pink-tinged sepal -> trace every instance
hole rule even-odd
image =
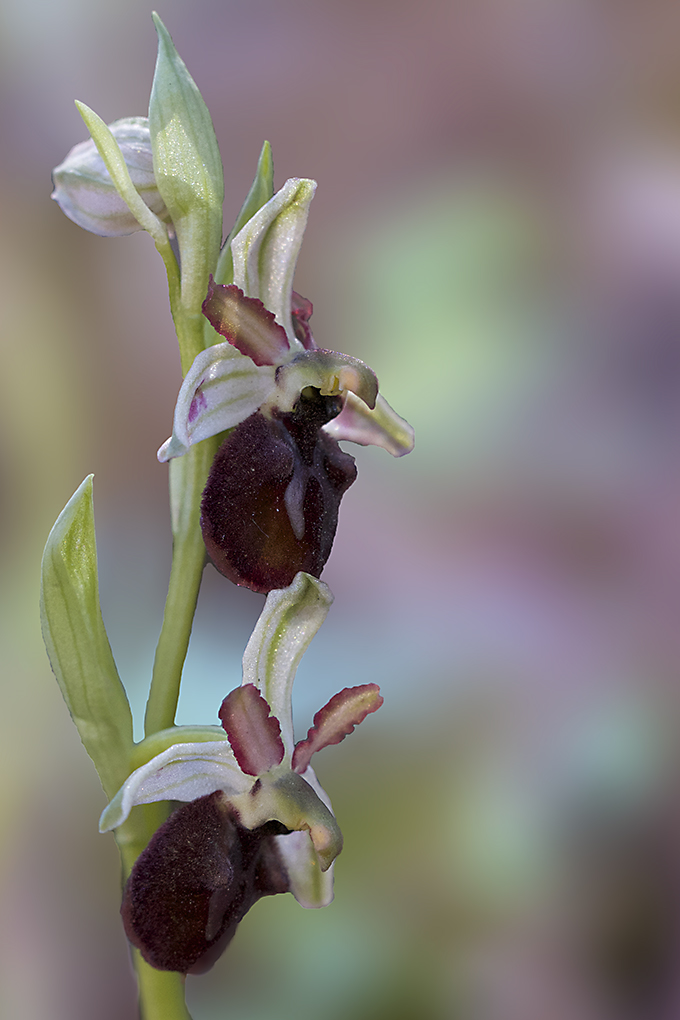
[[[211,274],[207,296],[202,306],[203,313],[216,331],[243,354],[249,357],[258,366],[279,364],[286,359],[290,350],[290,345],[284,328],[276,322],[274,314],[266,309],[261,300],[251,297],[246,297],[241,289],[233,284],[227,285],[215,284]]]
[[[259,776],[280,764],[284,756],[284,746],[282,741],[279,720],[270,714],[270,707],[265,699],[253,684],[247,684],[235,689],[224,699],[218,714],[240,768],[246,775]]]
[[[373,409],[351,392],[348,392],[342,413],[324,427],[324,431],[338,441],[346,440],[362,446],[372,445],[385,449],[393,456],[400,457],[410,452],[414,447],[414,431],[410,424],[398,415],[381,395],[378,396]]]
[[[150,965],[159,970],[200,973],[211,967],[230,941],[247,910],[262,896],[288,891],[287,875],[275,841],[276,835],[286,831],[278,822],[271,822],[251,831],[241,826],[222,792],[218,791],[180,807],[157,831],[138,859],[127,882],[121,911],[127,936]]]
[[[305,350],[316,350],[317,346],[312,335],[309,320],[313,312],[313,303],[296,292],[292,290],[291,301],[291,315],[294,333],[296,337],[302,344]]]
[[[377,684],[367,684],[345,689],[337,694],[315,714],[313,724],[304,740],[298,742],[293,753],[292,764],[293,771],[302,774],[308,768],[312,755],[327,746],[339,743],[354,730],[355,726],[362,722],[368,714],[375,712],[384,703]]]
[[[186,454],[193,444],[236,426],[254,412],[274,389],[275,367],[267,365],[259,366],[228,343],[212,345],[197,355],[182,384],[175,409],[172,435],[160,448],[157,455],[161,462]]]

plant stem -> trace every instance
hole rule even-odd
[[[174,724],[183,666],[189,642],[205,560],[205,549],[200,528],[200,501],[210,467],[217,448],[217,439],[210,439],[196,445],[183,457],[171,461],[170,470],[171,508],[174,540],[171,572],[162,628],[155,656],[152,679],[145,717],[145,732],[147,736]]]
[[[174,972],[156,970],[145,961],[137,949],[132,949],[133,960],[137,977],[140,1013],[141,1020],[192,1020],[185,1006],[184,975]],[[156,830],[167,818],[169,812],[167,803],[155,803],[147,805],[135,807],[127,821],[117,829],[115,835],[122,861],[124,882],[126,881],[136,860]]]
[[[141,1020],[191,1020],[185,1001],[185,975],[174,972],[156,970],[144,961],[138,951],[134,949],[133,953],[139,991],[140,1016]]]

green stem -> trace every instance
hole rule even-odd
[[[146,963],[136,949],[133,954],[138,983],[140,1012],[140,1020],[191,1020],[185,1001],[185,976],[179,973],[157,970]]]
[[[133,949],[133,958],[138,984],[140,1020],[192,1020],[185,1006],[185,977],[181,973],[157,970],[145,962],[138,950]],[[116,830],[115,835],[122,861],[124,882],[128,877],[137,858],[156,830],[168,816],[168,806],[165,802],[135,807],[128,820]]]
[[[200,528],[200,501],[210,467],[217,448],[217,439],[210,439],[196,445],[183,457],[171,461],[170,470],[171,508],[174,540],[171,572],[162,628],[156,651],[150,692],[145,714],[145,732],[147,736],[174,724],[183,666],[189,642],[205,560],[205,549]]]

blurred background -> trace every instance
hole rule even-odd
[[[352,448],[361,477],[343,503],[337,541],[324,576],[337,602],[299,670],[296,723],[303,735],[315,711],[343,685],[378,681],[386,703],[348,742],[321,755],[318,768],[346,837],[331,908],[305,912],[287,895],[258,903],[213,971],[186,984],[194,1020],[286,1018],[340,1020],[677,1020],[680,1013],[680,794],[677,732],[680,710],[680,6],[669,0],[162,0],[160,12],[212,113],[225,165],[225,232],[241,206],[264,138],[273,144],[277,188],[291,175],[320,181],[294,285],[314,302],[313,330],[321,345],[361,356],[375,368],[387,399],[417,428],[416,451],[398,463],[381,450]],[[102,605],[119,669],[140,722],[170,565],[166,470],[154,456],[169,431],[180,372],[161,264],[147,235],[105,240],[78,230],[50,200],[50,170],[85,133],[72,99],[83,99],[107,121],[146,112],[156,52],[149,3],[130,0],[2,0],[0,7],[0,385],[2,716],[0,751],[0,1011],[16,1020],[134,1020],[135,991],[118,914],[119,878],[114,840],[96,833],[104,796],[51,676],[38,630],[39,557],[52,522],[84,476],[94,470]],[[240,658],[263,599],[232,586],[208,567],[186,671],[179,722],[213,722],[222,697],[240,680]]]

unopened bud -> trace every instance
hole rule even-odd
[[[51,196],[70,219],[85,229],[102,236],[120,236],[142,229],[115,187],[92,139],[73,146],[63,162],[53,170],[54,191]],[[156,186],[148,121],[146,117],[129,117],[114,122],[109,127],[120,148],[135,188],[149,208],[159,217],[167,219],[167,211]]]

